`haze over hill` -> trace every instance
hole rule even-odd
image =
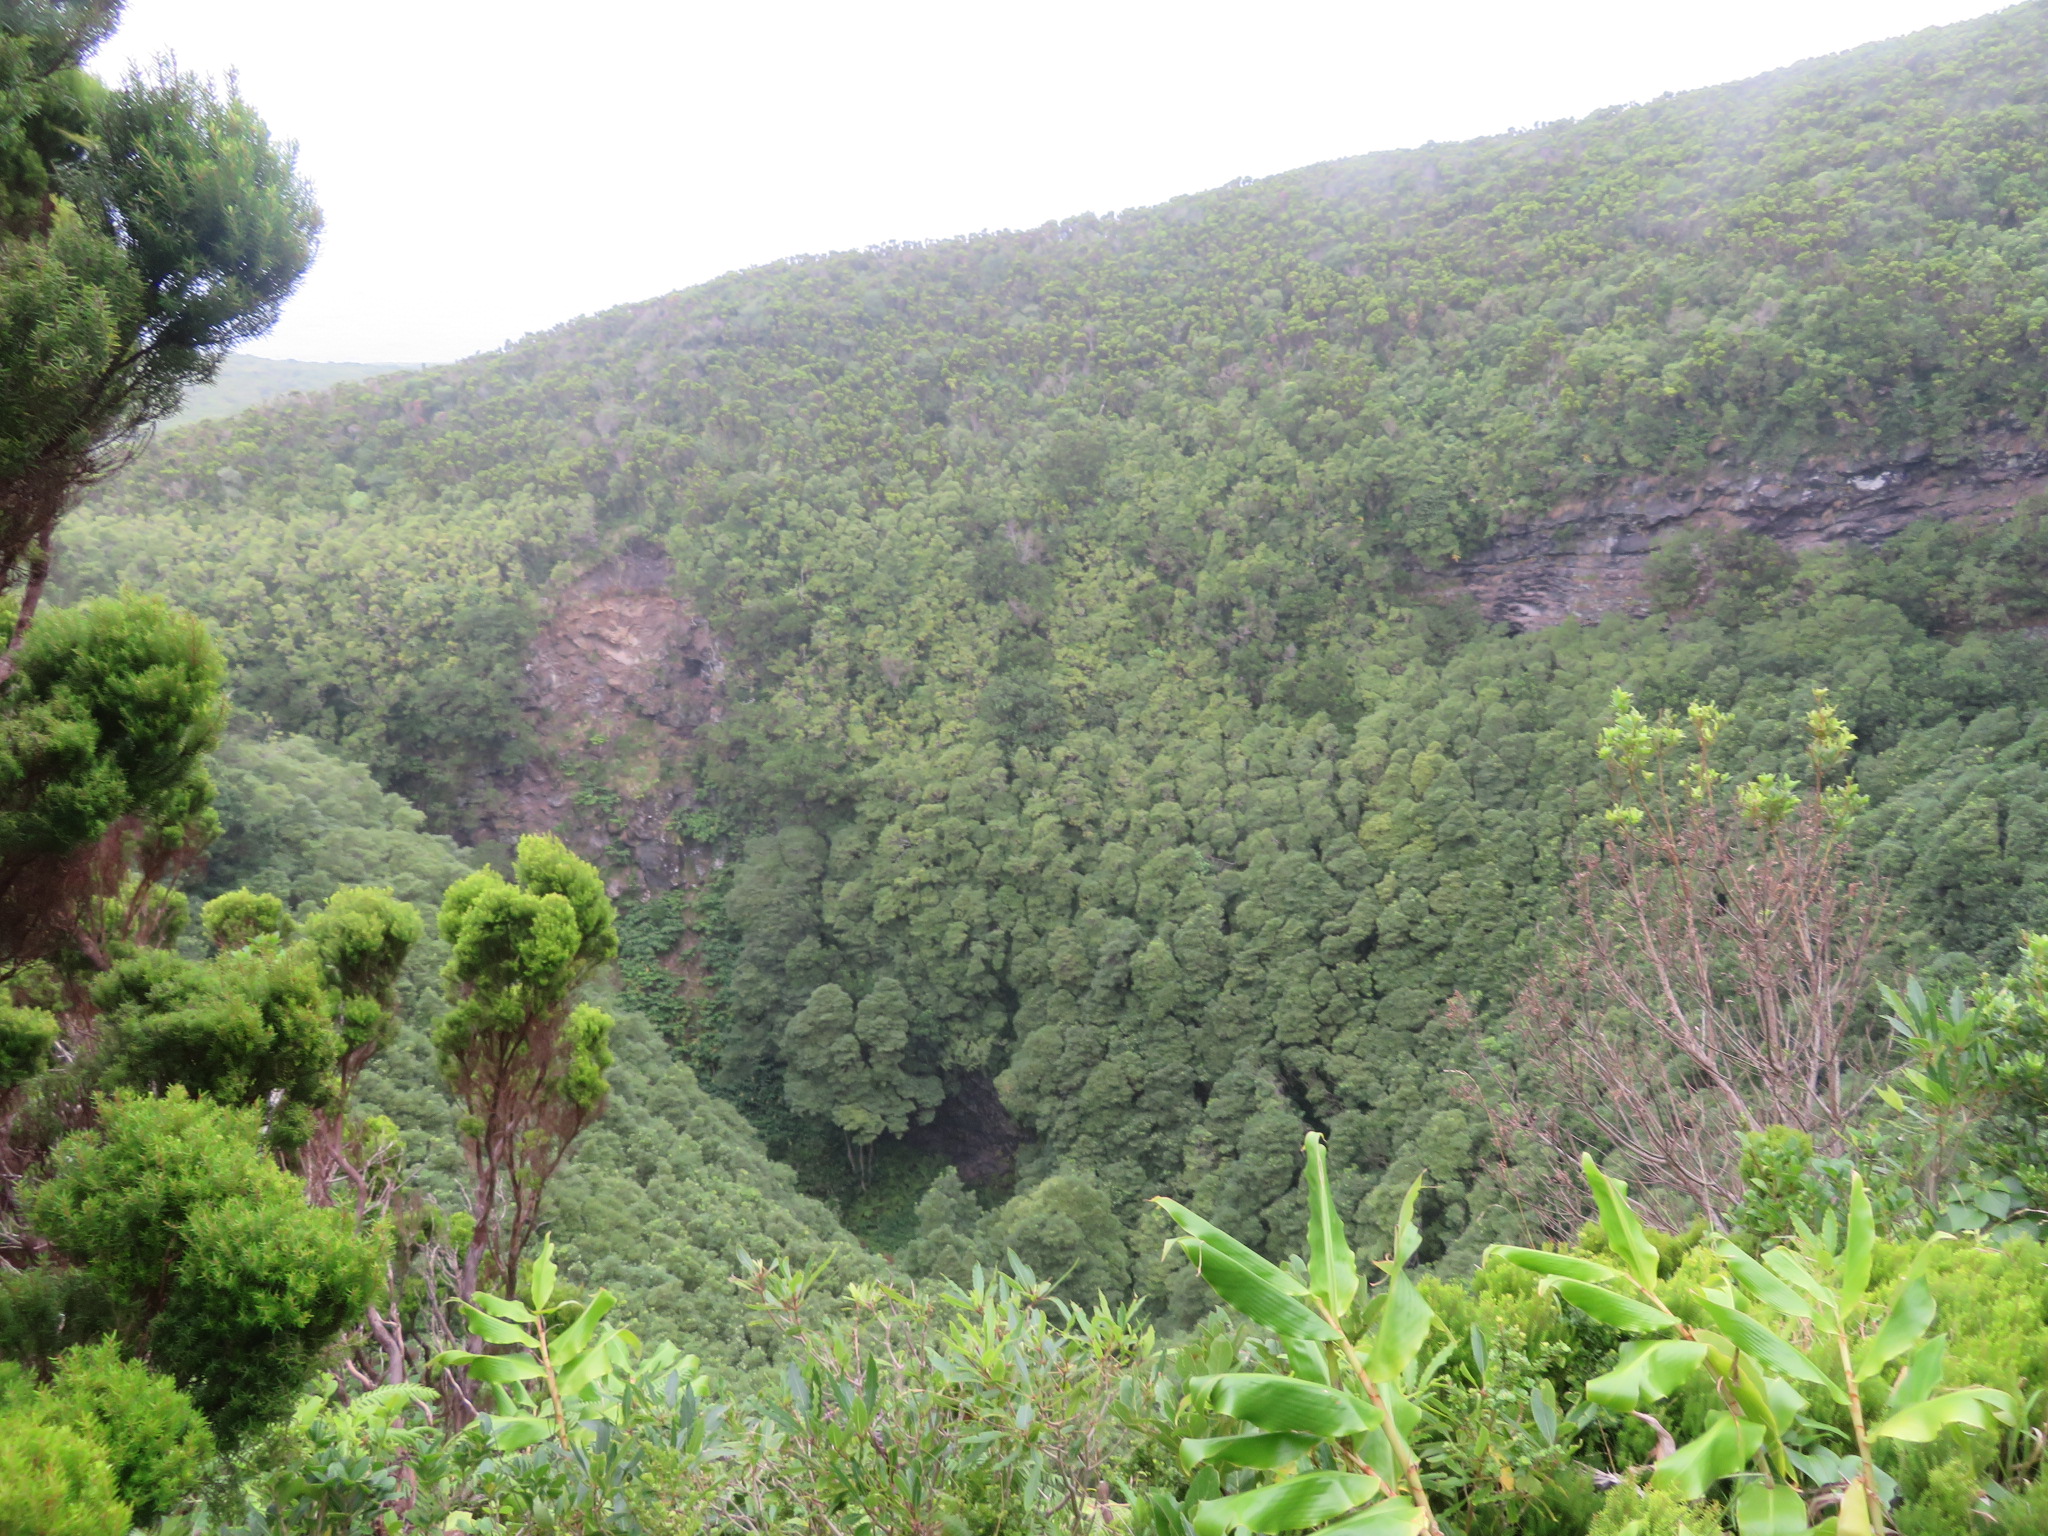
[[[212,383],[188,393],[178,413],[165,424],[167,428],[232,415],[264,401],[293,393],[321,391],[341,381],[358,380],[401,371],[400,365],[371,363],[319,362],[259,357],[238,353],[226,358]]]
[[[1423,1165],[1432,1258],[1472,1253],[1494,1230],[1482,1123],[1453,1094],[1465,1047],[1440,1022],[1453,988],[1494,1012],[1513,994],[1601,791],[1585,745],[1615,685],[1660,706],[1717,697],[1741,763],[1790,770],[1813,686],[1826,685],[1859,734],[1873,840],[1910,907],[1910,953],[1962,971],[1995,952],[2041,891],[2040,706],[2038,493],[2048,392],[2048,7],[2036,1],[1983,20],[1529,133],[1325,164],[1105,220],[777,264],[563,326],[497,353],[185,430],[159,443],[67,527],[66,580],[79,592],[141,582],[216,622],[246,718],[328,743],[488,853],[522,830],[557,825],[649,905],[640,1005],[844,1211],[869,1198],[845,1166],[843,1126],[873,1125],[894,1215],[949,1162],[1000,1195],[1050,1187],[1115,1213],[1126,1282],[1149,1282],[1147,1195],[1189,1194],[1247,1238],[1293,1231],[1303,1127],[1329,1130],[1348,1217],[1375,1232]],[[1641,614],[1510,635],[1457,594],[1510,538],[1535,562],[1558,508],[1627,495],[1647,505],[1607,605]],[[1655,540],[1783,517],[1791,505],[1814,560],[1723,537],[1638,560]],[[2004,518],[2006,528],[1862,548],[1918,510]],[[855,1021],[877,1043],[843,1082],[807,1044]],[[1913,491],[1888,520],[1834,516],[1868,483]],[[1996,855],[1955,876],[1954,848],[1990,836]]]

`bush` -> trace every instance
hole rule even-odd
[[[131,1511],[117,1495],[114,1475],[94,1438],[80,1430],[45,1421],[33,1413],[18,1410],[0,1414],[0,1536],[125,1536],[131,1525]]]

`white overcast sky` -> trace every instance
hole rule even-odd
[[[1069,214],[1142,206],[1227,181],[1369,151],[1486,134],[1759,73],[1791,62],[1998,9],[1982,0],[1475,0],[1213,6],[1200,0],[1052,0],[1004,6],[911,0],[707,4],[694,0],[535,4],[507,0],[129,0],[124,28],[94,61],[103,74],[168,49],[201,73],[239,70],[243,91],[279,133],[296,139],[328,218],[320,260],[276,330],[248,350],[265,357],[410,363],[455,359],[593,310],[652,296],[780,256],[1039,224]]]

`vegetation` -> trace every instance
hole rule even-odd
[[[2041,434],[2046,86],[2042,4],[1731,86],[1493,140],[1324,166],[1111,219],[772,267],[571,326],[492,356],[191,427],[152,447],[65,524],[67,606],[39,605],[57,517],[297,281],[318,221],[290,163],[243,104],[168,70],[110,89],[80,69],[113,4],[0,4],[0,324],[24,342],[1,373],[0,925],[0,1532],[688,1532],[1415,1536],[1945,1536],[2042,1528],[2048,957],[2042,922],[2048,505],[1804,558],[1742,533],[1689,533],[1655,552],[1644,614],[1514,634],[1445,596],[1455,567],[1513,519],[1636,476],[1920,465],[1971,473]],[[601,563],[655,570],[708,628],[686,718],[642,678],[645,720],[571,762],[528,712],[528,648]],[[673,749],[683,887],[649,892],[629,813],[651,757]],[[550,834],[460,846],[554,790],[597,863]]]

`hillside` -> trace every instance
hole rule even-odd
[[[1827,686],[1860,735],[1871,843],[1908,907],[1894,959],[1964,972],[2006,950],[2042,890],[2043,537],[2037,515],[2048,429],[2048,3],[1528,134],[1339,161],[1109,218],[922,246],[795,260],[584,320],[457,366],[355,385],[167,436],[66,527],[70,588],[147,585],[216,622],[244,712],[358,758],[445,831],[484,845],[558,823],[670,921],[668,962],[630,980],[636,1003],[822,1192],[893,1231],[938,1167],[974,1166],[988,1203],[1068,1177],[1117,1214],[1134,1284],[1157,1281],[1143,1198],[1168,1190],[1249,1237],[1297,1230],[1296,1154],[1308,1125],[1329,1132],[1348,1218],[1378,1234],[1422,1167],[1432,1258],[1471,1256],[1492,1230],[1485,1139],[1450,1090],[1464,1048],[1440,1023],[1451,990],[1496,1010],[1511,995],[1601,792],[1588,742],[1615,685],[1659,706],[1718,698],[1740,762],[1788,768],[1812,687]],[[790,1110],[791,1024],[826,984],[901,1016],[894,1126],[864,1193],[828,1120]],[[1593,560],[1583,599],[1519,579]],[[1804,561],[1727,533],[1754,526],[1803,546]]]
[[[263,402],[289,394],[324,390],[339,382],[365,379],[401,371],[393,365],[379,364],[320,362],[265,358],[236,354],[227,357],[212,383],[188,393],[178,413],[165,424],[167,429],[198,421],[233,415]]]

